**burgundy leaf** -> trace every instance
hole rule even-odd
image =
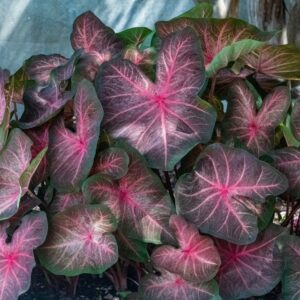
[[[19,129],[13,129],[10,133],[7,144],[0,154],[0,220],[8,218],[15,214],[18,208],[21,195],[22,195],[22,189],[19,181],[22,174],[27,168],[30,162],[31,158],[31,153],[30,148],[32,144],[31,140]]]
[[[43,243],[46,237],[47,231],[47,220],[46,215],[42,212],[37,213],[32,213],[25,216],[22,220],[21,224],[14,233],[10,243],[6,243],[6,230],[10,224],[7,222],[0,223],[0,268],[1,272],[0,281],[0,300],[11,300],[18,299],[19,295],[27,291],[30,287],[31,275],[32,270],[35,265],[35,261],[33,253],[33,250]]]
[[[53,213],[57,213],[63,211],[68,208],[73,206],[86,204],[87,202],[85,198],[81,192],[63,193],[57,192],[56,193],[53,199],[49,208],[49,212]]]
[[[292,147],[287,147],[289,148],[284,148],[276,150],[270,154],[273,159],[275,167],[284,174],[285,174],[288,179],[289,183],[289,190],[293,198],[299,199],[300,195],[300,150]]]
[[[267,293],[275,287],[279,283],[281,276],[283,264],[282,263],[282,256],[278,247],[277,242],[286,230],[279,226],[271,225],[268,229],[259,235],[254,243],[246,246],[240,246],[220,240],[216,241],[219,252],[221,256],[222,264],[219,272],[217,276],[220,288],[220,294],[223,300],[231,300],[263,295]]]
[[[37,85],[29,88],[24,92],[24,98],[23,98],[25,107],[24,112],[21,117],[18,123],[19,127],[23,129],[28,129],[39,126],[45,123],[56,115],[57,115],[67,102],[67,101],[72,99],[73,93],[69,91],[60,91],[60,84],[58,81],[52,80],[49,85],[43,88]]]
[[[255,240],[258,232],[257,221],[257,217],[250,207],[248,202],[263,203],[268,195],[278,195],[282,193],[287,189],[288,185],[286,177],[266,163],[258,160],[257,158],[246,151],[241,149],[236,149],[220,144],[211,144],[200,155],[193,172],[183,175],[176,184],[175,191],[176,205],[178,213],[182,215],[189,221],[195,224],[201,231],[237,244],[249,244]]]
[[[76,18],[76,19],[73,25],[73,30],[71,36],[71,43],[74,50],[83,49],[86,53],[91,52],[97,52],[101,54],[108,53],[112,55],[116,54],[121,50],[122,46],[116,35],[112,29],[108,27],[100,21],[98,17],[94,15],[91,11],[87,11]]]
[[[296,236],[289,236],[285,241],[283,249],[284,266],[284,270],[282,282],[282,294],[283,300],[299,299],[300,293],[300,274],[299,270],[300,262],[300,238]]]
[[[204,83],[204,69],[200,47],[194,34],[189,28],[176,34],[172,34],[164,40],[158,56],[157,67],[157,77],[156,84],[152,83],[140,70],[137,66],[126,60],[116,59],[102,65],[96,79],[96,90],[105,110],[104,126],[114,138],[120,138],[125,140],[145,155],[151,167],[167,170],[171,170],[180,159],[198,143],[207,143],[211,137],[216,117],[215,111],[205,102],[197,103],[196,97]]]
[[[31,149],[32,158],[35,158],[41,151],[47,147],[48,147],[49,139],[49,131],[50,123],[45,123],[44,125],[27,130],[25,132],[30,138],[33,142]],[[34,188],[35,187],[47,178],[49,174],[48,165],[48,160],[47,155],[45,155],[40,163],[31,180],[31,184]]]
[[[9,76],[9,72],[6,70],[2,70],[0,67],[0,125],[3,121],[3,120],[5,113],[6,106],[5,91],[5,85],[8,81]]]
[[[116,224],[114,219],[108,210],[98,205],[87,205],[85,206],[75,206],[57,214],[51,219],[48,236],[46,241],[41,248],[39,248],[38,254],[41,264],[51,272],[58,275],[75,276],[83,273],[100,274],[117,262],[118,258],[118,251],[115,237],[110,233],[116,230]]]
[[[186,280],[197,282],[206,282],[214,278],[218,271],[221,262],[219,254],[211,238],[200,234],[195,226],[186,222],[182,217],[174,215],[170,218],[170,227],[174,232],[180,248],[175,248],[172,246],[165,245],[158,248],[152,253],[151,258],[156,267],[160,269],[165,269],[168,271],[179,275]]]
[[[57,67],[52,70],[51,75],[55,80],[59,82],[63,81],[68,80],[72,77],[73,73],[74,73],[75,65],[80,57],[82,56],[83,52],[82,50],[78,50],[74,52],[72,56],[65,64],[57,66]]]
[[[270,39],[274,33],[263,32],[254,26],[240,20],[232,18],[223,19],[205,18],[200,19],[180,18],[180,19],[168,21],[161,21],[156,23],[156,29],[160,38],[164,38],[171,33],[179,31],[187,27],[193,28],[201,42],[202,48],[204,55],[205,65],[206,69],[215,56],[225,47],[235,42],[245,39],[252,39],[262,41]]]
[[[291,125],[292,131],[295,137],[300,141],[300,101],[296,101],[294,105],[292,110],[291,117]]]
[[[226,115],[225,124],[225,132],[227,136],[231,136],[240,139],[247,147],[251,152],[258,156],[260,156],[268,152],[273,148],[274,142],[275,128],[278,126],[285,116],[290,104],[289,95],[289,90],[285,87],[277,87],[269,94],[265,98],[261,107],[257,113],[256,107],[256,100],[254,96],[243,81],[236,81],[231,86],[231,91],[229,97],[228,111]]]
[[[42,85],[46,85],[49,81],[52,70],[61,65],[63,65],[67,63],[67,59],[64,57],[58,54],[52,54],[50,55],[39,55],[33,56],[25,62],[25,66],[24,66],[26,74],[27,74],[28,78],[36,81],[40,84]]]
[[[161,276],[152,275],[148,275],[143,278],[140,285],[139,289],[139,293],[140,299],[147,300],[187,300],[219,300],[218,288],[217,284],[213,281],[206,283],[195,283],[189,282],[185,280],[178,275],[164,271]]]
[[[96,148],[100,130],[100,125],[103,115],[103,111],[92,84],[88,80],[83,80],[78,85],[74,102],[74,108],[76,120],[76,133],[65,127],[63,118],[60,116],[50,129],[49,150],[50,175],[53,186],[58,190],[64,192],[68,192],[72,190],[79,190],[81,183],[88,175],[91,169],[96,152]]]
[[[129,158],[126,152],[126,151],[121,148],[114,147],[110,147],[110,148],[100,152],[95,160],[94,165],[92,169],[92,174],[101,173],[107,175],[108,175],[114,179],[119,179],[125,175],[127,175],[126,174],[128,170]]]
[[[173,236],[169,228],[168,222],[173,210],[173,206],[166,190],[157,176],[145,166],[145,163],[141,157],[133,151],[129,153],[130,162],[127,174],[117,181],[113,181],[110,177],[103,175],[99,173],[87,179],[84,183],[82,189],[86,198],[97,203],[102,203],[109,207],[116,218],[122,231],[129,237],[143,241],[158,244],[163,240],[167,241],[174,242]]]

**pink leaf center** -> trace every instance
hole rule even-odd
[[[154,102],[159,106],[164,106],[166,98],[165,96],[158,94],[154,93],[156,94],[152,95],[152,97],[151,97]]]
[[[13,252],[9,252],[5,257],[6,262],[8,267],[10,268],[11,267],[15,264],[17,258],[17,254]]]
[[[258,124],[254,121],[250,122],[248,126],[249,134],[250,137],[255,137],[257,134],[260,128]]]
[[[176,287],[184,285],[184,280],[182,278],[178,277],[177,279],[176,277],[175,284]]]

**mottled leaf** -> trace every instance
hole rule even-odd
[[[46,148],[48,149],[49,137],[49,131],[50,123],[47,123],[43,125],[42,126],[30,129],[25,131],[26,135],[28,135],[33,142],[31,149],[32,159],[36,158],[38,154]],[[47,155],[44,155],[42,159],[34,173],[32,178],[31,179],[31,184],[34,188],[35,187],[39,184],[46,179],[49,173],[48,166],[48,160]]]
[[[25,106],[24,111],[20,119],[17,123],[20,128],[24,129],[28,129],[39,126],[45,123],[56,115],[57,115],[67,102],[67,101],[72,99],[73,93],[68,91],[60,91],[60,85],[58,81],[52,80],[49,85],[43,88],[37,85],[31,86],[24,92],[24,96],[23,100]]]
[[[137,46],[141,44],[143,42],[147,35],[151,34],[151,30],[145,27],[133,27],[135,28],[130,28],[116,34],[120,41],[121,40],[124,46]]]
[[[294,135],[297,139],[298,140],[300,141],[300,101],[296,101],[294,105],[292,110],[291,117],[291,128]]]
[[[142,242],[138,240],[131,238],[127,236],[126,232],[121,232],[123,231],[119,230],[117,231],[116,231],[115,235],[118,245],[119,252],[119,256],[125,258],[138,262],[148,263],[150,261],[150,257],[148,252],[147,249],[147,243]]]
[[[197,3],[196,6],[173,19],[186,18],[192,18],[196,19],[201,18],[208,18],[212,17],[213,13],[213,6],[209,3],[205,3]]]
[[[92,170],[91,174],[101,173],[109,176],[115,179],[119,179],[127,174],[128,169],[129,159],[128,155],[124,149],[115,147],[111,147],[101,152],[100,151],[96,158]]]
[[[23,195],[27,192],[32,179],[42,160],[43,160],[48,149],[46,146],[41,152],[37,154],[26,169],[22,174],[20,178],[20,183],[22,190],[22,195]]]
[[[300,264],[300,238],[296,236],[289,236],[285,241],[283,248],[284,269],[282,283],[282,300],[295,300],[299,299],[300,295],[300,272],[299,268]]]
[[[0,67],[0,124],[2,123],[4,118],[6,106],[5,91],[5,84],[7,83],[9,75],[9,72],[6,70],[2,70]]]
[[[140,299],[147,300],[187,300],[220,300],[217,284],[213,281],[206,283],[195,283],[189,282],[185,280],[178,275],[164,271],[161,276],[151,275],[146,275],[142,280],[139,289],[139,293]]]
[[[271,225],[268,229],[259,235],[254,243],[246,246],[241,246],[229,243],[218,239],[216,243],[221,256],[222,264],[219,272],[217,276],[220,288],[220,294],[223,300],[229,300],[241,299],[249,297],[265,295],[275,287],[279,283],[282,273],[283,264],[281,254],[277,242],[286,230],[279,226]]]
[[[287,189],[288,185],[286,177],[268,164],[259,160],[254,156],[242,149],[236,149],[220,144],[211,144],[200,155],[193,172],[183,175],[176,184],[175,191],[176,206],[178,213],[182,215],[189,221],[195,224],[201,231],[237,244],[249,244],[255,240],[258,232],[257,221],[257,217],[253,211],[249,207],[248,201],[256,203],[263,203],[268,195],[278,195],[282,193]]]
[[[10,76],[8,81],[5,87],[5,91],[6,97],[9,101],[10,102],[19,103],[23,103],[23,94],[27,83],[28,77],[25,71],[25,69],[23,66],[18,70],[17,69],[16,73]]]
[[[46,215],[42,212],[37,213],[32,213],[27,215],[22,219],[22,223],[16,230],[13,235],[11,243],[6,243],[7,236],[6,231],[9,225],[8,221],[0,224],[0,268],[1,272],[0,281],[0,300],[14,300],[18,299],[18,296],[27,291],[30,287],[31,275],[32,270],[35,265],[35,261],[33,253],[33,250],[43,243],[46,237],[47,231],[47,220]]]
[[[30,148],[32,144],[31,140],[19,129],[15,129],[10,132],[8,139],[7,144],[0,154],[0,220],[6,219],[10,217],[16,213],[19,205],[20,198],[22,194],[22,189],[19,181],[22,174],[27,168],[30,162],[31,158],[31,152]]]
[[[140,71],[138,67],[128,61],[119,59],[103,64],[96,79],[96,90],[105,110],[104,124],[109,133],[115,138],[120,138],[125,140],[145,155],[151,167],[167,170],[171,170],[180,159],[198,143],[207,143],[211,137],[216,117],[214,110],[205,101],[198,105],[196,97],[204,83],[204,70],[200,47],[194,34],[189,28],[165,39],[158,56],[156,85],[154,84]]]
[[[162,240],[174,242],[173,235],[169,229],[168,222],[173,210],[173,206],[166,190],[163,186],[159,179],[151,170],[147,169],[143,160],[136,152],[129,153],[130,162],[127,174],[117,181],[113,181],[110,177],[103,175],[99,173],[87,179],[84,183],[82,189],[86,198],[97,203],[102,203],[109,207],[119,223],[119,227],[129,237],[143,241],[157,244],[162,242]]]
[[[262,32],[256,27],[245,22],[244,21],[232,18],[221,19],[207,18],[199,19],[195,20],[187,18],[179,18],[181,19],[170,21],[161,21],[156,23],[156,29],[160,38],[164,38],[172,32],[175,32],[187,27],[192,27],[196,32],[201,42],[202,49],[204,54],[205,67],[208,68],[208,67],[216,55],[225,47],[230,45],[235,42],[245,39],[249,39],[263,41],[270,39],[272,37],[273,33]]]
[[[256,105],[256,101],[255,97],[247,86],[243,81],[235,81],[230,88],[230,93],[228,97],[228,110],[227,112],[224,126],[226,135],[236,138],[243,142],[250,151],[256,155],[260,156],[270,151],[274,145],[274,137],[276,128],[284,118],[289,107],[290,103],[288,87],[276,87],[271,93],[266,96],[260,109],[257,112]]]
[[[291,80],[300,80],[300,71],[299,67],[300,61],[300,50],[291,45],[268,45],[256,50],[252,53],[244,56],[243,61],[250,67],[256,70],[256,72],[271,76],[271,77],[280,78]]]
[[[213,59],[209,65],[206,71],[208,77],[212,77],[218,70],[227,66],[229,62],[235,61],[243,55],[250,53],[254,50],[259,48],[263,46],[265,43],[254,40],[248,39],[244,39],[233,43],[228,46],[224,47]]]
[[[155,266],[160,269],[164,269],[172,273],[179,274],[184,279],[188,281],[201,282],[206,282],[214,278],[218,271],[221,262],[220,257],[212,239],[209,237],[199,234],[198,229],[193,225],[188,223],[180,216],[173,215],[170,219],[170,228],[174,231],[179,247],[180,248],[175,248],[172,246],[165,245],[155,249],[151,256],[151,258]]]
[[[289,191],[294,198],[298,199],[300,196],[300,150],[296,148],[290,147],[278,149],[271,153],[271,157],[273,158],[275,167],[284,174],[285,174],[288,179],[289,183]]]
[[[62,117],[58,118],[50,129],[49,140],[49,158],[51,183],[56,189],[62,192],[68,192],[72,190],[78,191],[82,182],[88,175],[91,169],[95,155],[97,143],[100,131],[100,125],[103,115],[103,111],[92,84],[85,79],[78,84],[74,101],[74,108],[76,120],[76,131],[74,132],[65,127],[64,121]]]
[[[110,233],[116,230],[116,224],[114,219],[107,209],[97,205],[87,205],[85,206],[75,206],[57,214],[50,220],[49,231],[46,241],[40,249],[39,247],[38,256],[40,261],[43,266],[51,272],[57,275],[74,276],[84,273],[97,274],[102,273],[118,261],[118,251],[115,237]]]

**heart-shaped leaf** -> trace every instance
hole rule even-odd
[[[193,225],[188,223],[180,216],[173,215],[170,219],[170,227],[174,232],[180,248],[175,248],[172,246],[165,245],[158,248],[152,253],[151,258],[156,267],[164,269],[172,273],[178,274],[187,281],[202,282],[206,282],[214,278],[218,271],[221,261],[217,250],[211,238],[199,234],[198,229]]]
[[[96,158],[92,170],[92,174],[101,173],[109,176],[114,179],[119,179],[125,175],[128,171],[129,157],[124,149],[115,147],[111,147],[101,152],[100,151]]]
[[[300,293],[300,274],[299,270],[300,262],[300,238],[295,236],[289,236],[285,241],[283,249],[284,269],[282,283],[282,294],[283,300],[299,299]]]
[[[37,55],[33,56],[25,62],[24,68],[29,80],[30,79],[34,80],[37,82],[41,85],[47,85],[50,79],[50,75],[52,71],[52,70],[61,65],[67,64],[68,59],[58,54],[52,54],[50,55]]]
[[[45,123],[56,115],[57,115],[67,102],[67,101],[72,99],[73,93],[69,91],[60,91],[60,82],[53,80],[52,79],[48,86],[42,88],[37,85],[32,86],[25,91],[23,99],[25,107],[22,115],[20,119],[17,123],[20,128],[24,129],[28,129],[39,126]]]
[[[287,147],[289,148],[284,148],[276,150],[270,154],[273,159],[275,167],[284,174],[285,174],[288,179],[289,183],[289,190],[293,198],[299,199],[300,195],[300,150],[292,147]]]
[[[92,83],[86,80],[82,80],[77,87],[74,103],[74,107],[76,122],[76,132],[71,131],[70,129],[66,128],[62,116],[58,118],[50,129],[49,150],[50,175],[52,185],[58,190],[62,192],[78,191],[82,182],[88,175],[91,169],[95,155],[97,143],[100,131],[100,125],[103,115],[103,111],[99,100],[96,94]]]
[[[271,93],[266,96],[260,109],[257,112],[256,105],[257,100],[245,83],[240,80],[233,83],[230,88],[229,103],[224,126],[226,135],[237,138],[244,143],[249,150],[257,156],[261,156],[271,150],[274,144],[275,129],[280,123],[285,116],[290,104],[289,93],[288,89],[285,87],[276,87]]]
[[[32,270],[35,265],[35,261],[33,253],[33,250],[43,243],[47,234],[47,220],[46,215],[42,212],[37,213],[32,213],[27,215],[22,219],[22,223],[16,230],[13,235],[11,243],[6,243],[7,236],[6,231],[9,225],[8,221],[0,224],[0,267],[1,271],[0,282],[0,300],[17,300],[19,295],[27,291],[30,287],[31,275]]]
[[[115,238],[111,233],[116,230],[116,224],[115,220],[108,210],[98,205],[88,205],[84,206],[75,206],[57,214],[50,220],[49,231],[46,241],[40,249],[39,247],[38,255],[42,265],[51,272],[58,275],[75,276],[83,273],[100,274],[117,262],[118,258],[118,250]]]
[[[243,59],[246,65],[256,70],[256,72],[264,74],[274,78],[281,78],[291,80],[300,80],[300,72],[299,68],[300,60],[300,52],[297,48],[292,45],[267,45],[257,50],[256,50],[249,54],[244,56]]]
[[[281,277],[283,264],[282,261],[282,256],[278,247],[277,242],[285,231],[281,226],[271,225],[268,229],[259,235],[254,243],[246,246],[240,246],[220,240],[215,241],[221,256],[222,264],[220,270],[217,276],[220,288],[220,294],[223,300],[228,300],[242,299],[247,297],[264,295],[274,288],[279,282]]]
[[[113,181],[110,177],[103,175],[99,173],[87,179],[84,183],[82,189],[87,200],[103,204],[109,207],[116,218],[122,231],[129,237],[143,241],[158,244],[163,240],[167,241],[174,242],[173,235],[169,228],[168,222],[173,210],[173,206],[166,190],[157,176],[145,166],[145,161],[133,150],[129,153],[130,162],[127,174],[117,181]]]
[[[86,53],[95,51],[99,53],[110,52],[112,55],[117,53],[121,50],[122,46],[120,42],[112,29],[103,24],[97,16],[90,11],[87,11],[76,18],[73,25],[73,30],[71,36],[71,43],[74,50],[83,49]]]
[[[171,35],[164,40],[158,56],[156,85],[154,84],[141,72],[137,66],[128,61],[119,59],[103,64],[96,79],[96,90],[105,110],[104,126],[114,138],[120,138],[124,139],[146,156],[151,167],[167,170],[171,170],[180,159],[198,143],[207,143],[211,137],[216,117],[214,110],[205,102],[197,103],[196,97],[204,83],[204,68],[200,47],[194,34],[190,28]]]
[[[273,33],[263,32],[254,26],[240,20],[232,18],[221,19],[207,18],[200,19],[180,18],[180,19],[169,21],[161,21],[156,23],[156,29],[160,38],[164,38],[172,32],[176,32],[188,27],[192,27],[196,32],[201,42],[202,48],[204,55],[205,67],[208,68],[208,67],[216,55],[225,47],[235,42],[245,39],[249,39],[261,41],[269,40],[273,35]]]
[[[282,193],[287,189],[288,185],[286,177],[268,164],[259,160],[254,156],[242,149],[236,149],[220,144],[211,144],[200,155],[193,172],[183,175],[176,184],[175,191],[176,205],[178,213],[182,215],[189,221],[195,224],[201,231],[237,244],[249,244],[255,240],[258,232],[257,221],[257,217],[249,206],[248,202],[263,203],[268,195],[278,195]]]
[[[15,129],[10,132],[8,139],[7,144],[0,154],[0,220],[8,218],[15,214],[18,208],[21,195],[22,195],[22,188],[20,184],[20,178],[23,173],[27,168],[30,162],[31,158],[31,152],[30,148],[32,144],[31,140],[19,129]]]
[[[148,300],[173,300],[177,299],[184,300],[220,300],[218,288],[217,284],[213,281],[206,283],[195,283],[189,282],[185,280],[178,275],[164,271],[161,276],[152,275],[148,275],[143,278],[140,284],[139,291],[139,299]]]
[[[295,137],[300,141],[300,101],[296,101],[294,105],[292,110],[291,117],[291,125],[292,131]]]
[[[53,213],[57,213],[63,211],[68,208],[73,206],[87,204],[87,202],[85,198],[82,193],[83,192],[78,192],[64,193],[56,192],[54,197],[51,203],[49,208],[49,212]]]

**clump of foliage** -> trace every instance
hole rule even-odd
[[[129,299],[157,300],[238,299],[266,294],[281,282],[283,299],[300,299],[300,221],[299,213],[300,203],[300,101],[293,97],[292,80],[300,80],[300,52],[291,45],[272,45],[267,42],[275,33],[264,32],[238,19],[214,19],[210,5],[203,3],[175,19],[158,22],[154,31],[147,28],[133,28],[117,33],[105,25],[91,12],[84,13],[75,20],[71,37],[74,54],[68,59],[58,54],[33,56],[11,77],[6,70],[0,70],[0,299],[14,300],[29,288],[32,269],[36,262],[49,274],[72,276],[105,273],[113,282],[120,294]],[[134,274],[139,290],[135,293],[127,292],[128,271]],[[16,110],[24,105],[21,117]]]

